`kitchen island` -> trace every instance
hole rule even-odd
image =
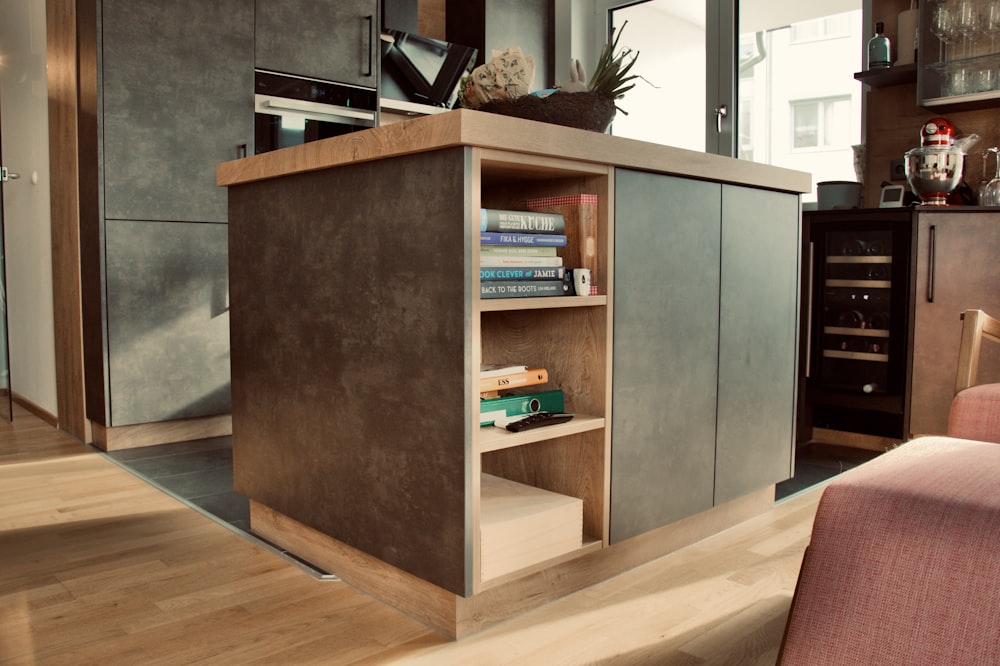
[[[452,637],[459,637],[648,561],[765,511],[773,504],[775,483],[792,475],[798,335],[799,195],[812,187],[807,174],[605,135],[460,109],[218,165],[218,184],[228,187],[234,471],[236,489],[251,499],[251,527],[266,538]],[[524,210],[527,198],[596,195],[596,206],[567,211],[565,266],[579,269],[585,246],[597,293],[582,296],[480,298],[480,208]],[[480,365],[518,364],[547,369],[545,390],[562,390],[571,421],[516,433],[480,424]]]

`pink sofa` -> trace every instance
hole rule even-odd
[[[954,664],[973,665],[1000,664],[1000,445],[946,437],[922,437],[909,442],[832,480],[822,495],[792,603],[778,663],[784,665],[835,666],[865,665]]]
[[[1000,383],[989,383],[970,387],[958,392],[951,403],[948,430],[948,435],[954,437],[1000,443]]]

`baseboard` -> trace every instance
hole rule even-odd
[[[25,397],[15,392],[10,392],[3,390],[3,399],[9,394],[15,403],[53,427],[58,427],[58,417]]]
[[[93,424],[94,445],[105,451],[111,451],[230,435],[232,434],[232,419],[230,414],[215,416],[112,427],[108,427],[98,424]]]
[[[774,486],[769,486],[746,496],[634,538],[561,562],[541,571],[532,571],[467,597],[458,596],[309,527],[254,500],[250,500],[251,526],[253,531],[311,564],[336,575],[346,583],[410,616],[451,639],[460,639],[527,611],[613,577],[729,528],[772,509],[774,504]]]

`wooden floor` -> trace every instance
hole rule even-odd
[[[425,664],[429,665],[522,664],[696,664],[745,665],[774,663],[800,561],[810,530],[820,490],[811,490],[779,503],[773,512],[618,577],[454,643],[341,582],[320,580],[251,540],[202,515],[117,466],[101,454],[56,431],[20,408],[13,423],[0,422],[0,664]]]

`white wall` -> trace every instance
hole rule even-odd
[[[0,122],[2,126],[2,147],[4,164],[22,177],[4,185],[4,221],[6,245],[7,291],[11,389],[53,415],[57,414],[50,211],[46,61],[45,3],[37,0],[4,0],[0,6]]]

